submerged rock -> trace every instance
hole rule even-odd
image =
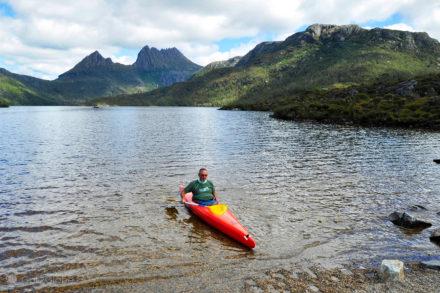
[[[426,221],[416,219],[416,218],[406,213],[393,212],[393,213],[389,215],[389,219],[393,224],[406,228],[419,228],[419,229],[431,227],[433,225],[432,224]]]
[[[380,269],[381,275],[384,280],[389,281],[389,280],[394,281],[394,280],[403,281],[404,279],[404,265],[402,261],[398,260],[383,260],[381,264]]]
[[[440,270],[440,261],[438,260],[430,260],[428,261],[423,261],[422,260],[421,265],[424,267],[432,269]]]
[[[440,243],[440,229],[438,229],[434,230],[431,234],[430,239],[431,241]]]
[[[412,211],[414,211],[427,210],[427,208],[421,205],[416,204],[416,205],[409,206],[411,207],[409,209]]]

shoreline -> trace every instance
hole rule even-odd
[[[284,269],[267,271],[264,277],[260,278],[249,279],[245,281],[243,292],[249,293],[254,292],[323,292],[328,293],[351,292],[400,292],[404,293],[421,292],[419,293],[437,292],[438,288],[437,284],[440,284],[440,271],[423,267],[418,263],[413,262],[405,264],[405,279],[402,281],[384,281],[382,278],[378,268],[365,268],[361,266],[357,268],[344,268],[326,269],[317,267],[307,268],[303,270],[288,270]]]
[[[290,268],[276,268],[253,273],[253,277],[246,277],[229,280],[221,279],[212,281],[212,286],[202,290],[207,292],[242,292],[246,293],[269,292],[289,292],[320,293],[360,292],[369,293],[378,292],[421,293],[438,292],[437,284],[440,284],[440,270],[426,268],[416,262],[409,262],[404,265],[405,277],[403,281],[383,281],[378,268],[358,266],[356,267],[348,266],[333,268],[327,268],[316,266],[305,268],[294,267]],[[145,292],[151,290],[181,292],[196,292],[202,289],[195,282],[193,289],[188,288],[189,284],[182,280],[173,280],[166,278],[150,278],[143,278],[94,281],[81,284],[56,287],[47,287],[35,290],[39,291],[64,292],[102,292]]]

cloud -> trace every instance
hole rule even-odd
[[[217,46],[210,47],[206,48],[205,52],[201,52],[198,56],[193,60],[199,64],[206,65],[214,61],[225,60],[229,59],[236,56],[243,56],[252,49],[258,44],[265,40],[258,39],[254,39],[249,42],[241,43],[234,47],[229,50],[222,52],[219,51]]]
[[[405,31],[409,31],[413,32],[416,30],[410,26],[404,23],[398,23],[396,24],[385,26],[386,29],[397,30]]]
[[[319,0],[315,1],[299,0],[248,0],[244,1],[228,0],[214,0],[210,1],[194,0],[183,1],[171,0],[156,1],[136,0],[119,1],[109,0],[82,0],[70,1],[48,0],[12,0],[1,1],[8,10],[8,15],[0,14],[0,57],[10,70],[19,73],[49,78],[54,78],[72,67],[89,53],[98,50],[106,57],[110,57],[115,61],[127,64],[134,62],[137,52],[145,45],[154,46],[158,48],[177,47],[190,59],[202,65],[210,62],[244,54],[261,41],[266,41],[263,36],[273,36],[272,40],[280,40],[313,23],[349,24],[354,23],[367,26],[372,21],[384,22],[387,28],[421,31],[426,31],[432,36],[440,39],[440,2],[436,0],[361,0],[357,1],[345,0]],[[224,39],[238,40],[236,44],[224,53],[217,44]],[[398,21],[387,23],[396,13],[402,17]],[[130,53],[120,55],[123,50]]]

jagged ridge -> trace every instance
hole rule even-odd
[[[139,70],[146,71],[151,71],[167,69],[168,70],[181,70],[185,71],[187,70],[192,71],[197,70],[202,67],[192,62],[188,59],[175,47],[171,48],[163,49],[159,50],[153,47],[145,46],[138,54],[137,59],[133,65],[135,67]]]
[[[431,37],[425,32],[413,32],[376,28],[370,30],[361,28],[357,25],[341,25],[313,24],[304,31],[293,34],[284,41],[272,42],[263,42],[258,45],[241,59],[236,66],[249,66],[253,64],[258,64],[262,62],[261,56],[284,50],[289,47],[299,47],[309,45],[325,45],[331,43],[353,42],[374,45],[388,43],[390,49],[405,51],[416,54],[422,51],[427,51],[436,54],[440,54],[440,49],[439,42]]]

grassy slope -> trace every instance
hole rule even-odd
[[[35,89],[11,77],[4,75],[0,73],[0,98],[8,100],[10,104],[15,105],[19,105],[23,104],[30,105],[51,105],[59,103],[57,100],[49,96],[39,94]]]
[[[328,90],[364,84],[372,84],[380,80],[390,82],[415,76],[439,72],[438,66],[429,58],[422,59],[410,53],[398,52],[378,46],[361,46],[357,44],[345,44],[336,50],[330,51],[324,48],[312,52],[298,63],[286,65],[285,70],[276,65],[271,66],[270,82],[261,86],[257,86],[226,106],[231,108],[256,109],[268,110],[276,106],[278,100],[294,94],[299,91],[308,90]]]
[[[128,96],[124,95],[114,97],[98,99],[96,102],[121,105],[175,105],[186,106],[190,105],[205,106],[221,106],[235,100],[237,96],[243,95],[249,88],[264,82],[267,77],[267,70],[260,67],[251,67],[238,70],[230,68],[223,68],[211,71],[202,76],[195,77],[186,82],[178,83],[166,88],[161,88],[152,92],[132,95]]]

